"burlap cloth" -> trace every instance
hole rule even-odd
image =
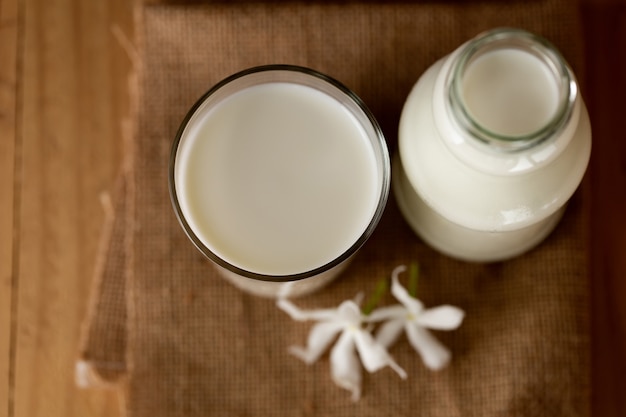
[[[362,97],[380,121],[392,153],[396,146],[397,123],[405,97],[421,73],[432,63],[484,29],[505,25],[525,28],[550,38],[580,75],[582,71],[582,44],[577,4],[569,0],[529,1],[517,2],[438,2],[218,3],[201,5],[157,4],[141,6],[139,23],[140,87],[136,134],[128,151],[133,158],[114,195],[114,209],[105,231],[79,362],[82,384],[107,383],[120,386],[126,395],[125,412],[133,417],[232,415],[243,416],[589,416],[589,345],[585,203],[577,193],[557,230],[538,248],[515,260],[487,265],[458,262],[445,257],[425,246],[407,227],[391,197],[380,226],[339,280],[317,294],[296,300],[303,307],[331,307],[363,290],[367,293],[397,265],[419,260],[422,271],[418,296],[429,306],[447,303],[462,307],[468,314],[460,330],[436,334],[454,352],[450,367],[435,373],[427,370],[404,338],[390,352],[410,374],[406,382],[388,369],[364,376],[362,400],[353,404],[348,393],[332,384],[327,355],[310,367],[286,352],[291,344],[304,344],[310,325],[293,322],[270,301],[244,294],[219,277],[185,237],[172,212],[167,186],[167,167],[172,139],[186,111],[212,84],[236,71],[259,64],[286,63],[308,66],[338,78]]]

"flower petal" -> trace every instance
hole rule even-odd
[[[462,310],[453,306],[445,305],[429,309],[423,311],[416,320],[418,324],[424,327],[441,330],[453,330],[460,326],[465,314]]]
[[[451,352],[444,346],[426,329],[420,327],[420,326],[408,323],[406,325],[406,330],[409,341],[414,348],[420,355],[423,361],[428,368],[432,370],[438,370],[443,368],[451,360]]]
[[[399,265],[393,269],[391,274],[392,276],[392,280],[395,276],[396,280],[400,274],[406,271],[406,269],[407,269],[405,265]]]
[[[364,293],[361,291],[356,294],[352,301],[358,306],[360,306],[363,301],[364,297]]]
[[[326,309],[304,310],[299,308],[289,300],[285,299],[278,299],[277,302],[278,307],[289,315],[293,320],[302,321],[310,320],[327,321],[335,320],[338,318],[337,309]]]
[[[356,401],[360,398],[361,390],[361,367],[355,351],[353,338],[348,331],[344,331],[341,335],[331,351],[330,357],[331,371],[333,381],[340,387],[348,390],[352,392],[352,400]]]
[[[380,326],[376,333],[375,339],[377,343],[381,345],[386,348],[390,347],[398,338],[402,332],[404,328],[405,320],[401,319],[394,319],[386,322]]]
[[[391,306],[381,307],[374,310],[371,313],[364,317],[364,321],[369,323],[372,322],[377,322],[385,320],[402,318],[404,320],[407,316],[408,312],[406,308],[400,304]]]
[[[401,267],[397,267],[392,275],[392,284],[391,291],[395,298],[406,307],[406,309],[413,314],[417,316],[423,309],[423,304],[417,299],[411,296],[408,292],[399,282],[398,273],[396,273]]]
[[[311,330],[308,337],[308,341],[306,349],[296,346],[290,348],[290,352],[308,364],[314,363],[325,351],[341,330],[343,326],[341,323],[335,322],[321,322],[314,325]]]
[[[407,377],[406,372],[396,363],[383,346],[375,341],[372,335],[368,332],[360,330],[349,330],[353,335],[357,350],[361,359],[361,361],[368,372],[374,372],[386,366],[390,366],[400,376],[404,379]]]
[[[279,299],[284,299],[289,298],[291,294],[296,281],[289,281],[284,283],[279,287],[277,297]]]
[[[351,325],[356,327],[360,326],[363,320],[363,316],[359,307],[354,301],[350,300],[346,300],[340,304],[340,305],[337,309],[337,315],[339,319],[346,325]]]

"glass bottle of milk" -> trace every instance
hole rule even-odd
[[[433,65],[420,78],[408,96],[400,119],[398,152],[394,160],[393,187],[401,212],[414,231],[428,244],[441,252],[458,259],[483,262],[499,261],[519,255],[540,243],[557,225],[570,198],[582,179],[590,157],[591,133],[589,118],[572,71],[556,48],[543,38],[519,29],[500,28],[479,35]]]

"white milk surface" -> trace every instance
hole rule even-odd
[[[365,230],[375,211],[380,191],[380,182],[374,152],[365,131],[353,115],[335,99],[310,87],[284,83],[269,83],[250,87],[231,96],[197,118],[187,130],[176,160],[176,187],[181,208],[189,224],[201,241],[216,254],[235,266],[252,272],[271,275],[285,275],[309,271],[330,262],[351,247]]]
[[[487,52],[471,62],[464,73],[462,84],[463,95],[466,107],[470,114],[480,125],[494,133],[507,136],[516,136],[530,134],[545,126],[555,114],[558,106],[558,84],[553,75],[544,63],[537,57],[527,52],[512,48]]]

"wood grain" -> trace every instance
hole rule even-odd
[[[586,95],[593,127],[593,149],[590,169],[591,191],[591,234],[590,238],[592,315],[592,407],[594,416],[626,416],[626,223],[624,219],[626,207],[626,113],[624,103],[626,92],[626,0],[584,0],[583,13],[585,25],[587,66]]]
[[[17,38],[18,26],[16,1],[5,1],[0,3],[0,64],[0,121],[0,411],[0,415],[9,409],[9,401],[12,376],[11,362],[12,352],[12,330],[13,264],[14,212],[14,192],[15,188],[14,167],[16,152],[16,132],[15,128],[17,81]]]
[[[9,365],[13,375],[6,409],[9,416],[114,416],[119,414],[119,405],[114,392],[80,391],[74,381],[74,367],[80,327],[89,294],[96,246],[103,216],[98,195],[112,186],[121,160],[121,111],[127,107],[126,73],[129,68],[129,61],[113,35],[113,24],[129,31],[131,3],[60,0],[53,3],[39,0],[25,0],[21,5],[21,39],[17,42],[21,63],[17,105],[16,147],[20,149],[18,156],[19,180],[13,206],[19,209],[13,225],[18,228],[14,249],[17,253],[13,283],[14,303],[11,320],[15,323],[10,338],[14,354]]]
[[[0,0],[0,417],[65,417],[120,416],[120,402],[113,391],[84,391],[76,388],[73,372],[81,321],[86,309],[95,252],[103,215],[99,202],[99,193],[111,189],[123,157],[120,122],[128,113],[129,95],[126,82],[132,63],[113,33],[121,33],[133,40],[132,1],[36,0]],[[590,112],[594,129],[592,164],[587,179],[592,213],[590,238],[592,306],[593,388],[592,417],[620,417],[626,415],[626,221],[626,120],[623,103],[626,92],[626,0],[582,0],[588,62],[584,93]]]

